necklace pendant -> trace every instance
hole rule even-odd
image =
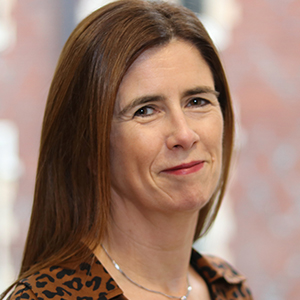
[[[186,300],[187,298],[185,295],[180,298],[182,300]]]

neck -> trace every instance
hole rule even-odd
[[[175,299],[186,300],[190,293],[192,289],[191,285],[190,284],[189,277],[187,274],[187,288],[186,292],[183,296],[179,296],[169,295],[163,292],[157,290],[153,290],[141,285],[130,278],[120,267],[112,258],[107,251],[103,245],[102,243],[101,245],[102,249],[103,249],[107,256],[113,264],[118,271],[132,284],[136,287],[137,287],[147,292],[157,295],[165,297],[172,299]]]
[[[108,233],[106,237],[102,242],[111,257],[132,280],[150,289],[162,291],[172,295],[185,295],[187,287],[187,280],[191,250],[195,228],[198,217],[198,212],[178,213],[172,215],[161,213],[142,213],[136,209],[130,211],[121,209],[113,212],[113,216],[108,229]],[[119,276],[109,260],[105,252],[99,247],[96,254],[109,272]]]

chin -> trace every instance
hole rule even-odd
[[[175,206],[175,210],[179,211],[177,212],[183,211],[181,212],[188,211],[198,211],[206,205],[210,199],[210,197],[207,197],[203,198],[198,196],[200,195],[195,196],[191,195],[183,195],[185,196],[180,199],[174,199]]]

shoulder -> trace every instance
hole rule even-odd
[[[247,284],[246,277],[239,272],[232,266],[227,262],[219,257],[208,255],[202,255],[197,252],[193,250],[191,262],[193,266],[196,270],[202,276],[209,286],[216,299],[241,299],[253,300],[251,292]]]
[[[17,287],[10,297],[9,300],[30,299],[36,299],[40,300],[47,299],[79,299],[91,300],[94,299],[111,299],[123,293],[114,281],[104,268],[99,261],[95,260],[91,264],[83,262],[75,268],[67,267],[53,266],[42,270],[26,278],[20,280]]]
[[[23,299],[32,300],[36,300],[37,298],[35,294],[33,293],[31,289],[26,286],[22,284],[19,284],[15,289],[11,295],[9,296],[7,300],[19,300]]]

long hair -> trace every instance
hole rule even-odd
[[[106,230],[110,211],[110,176],[109,153],[110,130],[114,105],[119,86],[127,70],[142,52],[153,47],[165,45],[175,38],[185,40],[195,45],[209,66],[213,75],[216,89],[220,93],[219,100],[224,120],[223,155],[222,172],[218,187],[210,200],[201,210],[194,238],[204,234],[216,216],[226,187],[233,144],[233,116],[229,91],[225,75],[217,51],[203,26],[195,15],[186,8],[163,2],[149,2],[141,0],[122,0],[107,5],[94,12],[80,23],[70,36],[61,53],[48,96],[43,123],[32,214],[19,278],[23,278],[47,266],[64,262],[72,258],[82,259],[85,254],[83,243],[93,249],[101,240]]]

